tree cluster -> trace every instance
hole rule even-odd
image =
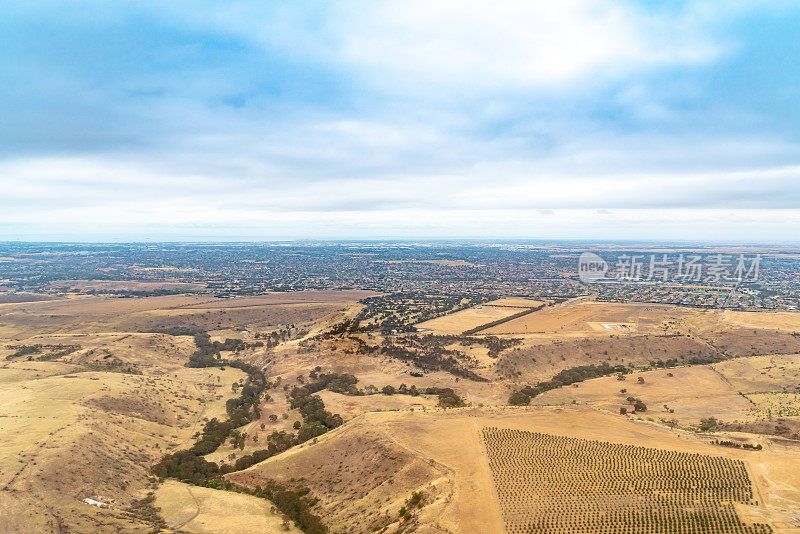
[[[44,351],[50,351],[49,353],[38,357],[37,360],[42,361],[47,361],[55,359],[62,356],[65,356],[80,349],[80,345],[69,345],[57,344],[53,345],[41,344],[36,344],[32,345],[11,345],[7,347],[16,351],[6,357],[7,360],[27,356],[29,360],[33,359],[31,355],[40,354]]]
[[[307,496],[308,488],[291,489],[270,481],[266,487],[250,490],[231,483],[221,478],[225,474],[247,468],[266,459],[342,424],[341,416],[326,411],[321,397],[311,394],[317,385],[293,388],[289,395],[290,405],[299,410],[304,420],[296,436],[284,431],[274,432],[267,437],[267,449],[257,450],[240,458],[232,465],[209,462],[203,456],[213,452],[229,437],[233,438],[235,446],[243,446],[246,435],[235,430],[259,417],[258,403],[259,397],[269,384],[261,370],[254,366],[237,360],[227,361],[219,357],[219,350],[236,350],[241,340],[227,340],[223,343],[211,342],[207,334],[198,334],[195,338],[197,349],[190,364],[196,367],[220,366],[225,365],[241,369],[248,375],[247,381],[240,391],[239,397],[227,400],[226,407],[229,418],[223,422],[215,418],[206,423],[199,439],[190,448],[166,455],[151,469],[152,473],[161,478],[175,478],[195,485],[244,492],[271,500],[285,514],[294,520],[297,527],[308,533],[322,534],[327,532],[327,528],[310,509],[317,501]],[[325,384],[344,385],[352,380],[338,376],[323,375]]]
[[[763,448],[761,444],[740,443],[731,441],[723,440],[715,440],[711,442],[717,445],[734,448],[741,448],[749,450],[762,450]]]
[[[533,398],[545,392],[586,380],[603,376],[607,376],[618,373],[624,374],[629,371],[625,366],[619,365],[613,366],[605,362],[598,365],[591,364],[573,367],[561,371],[548,381],[540,382],[533,386],[527,386],[518,391],[514,392],[509,399],[509,404],[514,405],[528,405]]]
[[[265,485],[248,488],[223,479],[222,481],[214,480],[208,482],[207,487],[248,494],[271,501],[280,511],[291,519],[297,527],[307,534],[327,534],[328,528],[319,517],[312,512],[313,507],[319,500],[309,496],[310,492],[309,488],[298,484],[294,487],[287,486],[273,480],[267,480]]]
[[[455,356],[464,356],[457,351],[444,348],[437,345],[432,346],[415,343],[413,337],[405,342],[411,343],[410,347],[396,345],[389,340],[385,340],[380,350],[380,354],[410,363],[422,370],[430,372],[443,370],[457,377],[479,382],[489,382],[486,378],[482,377],[463,365]]]

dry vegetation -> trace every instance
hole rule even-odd
[[[276,479],[283,483],[308,485],[313,488],[313,495],[320,500],[315,511],[324,517],[332,532],[345,534],[380,530],[386,532],[414,532],[419,526],[418,514],[448,492],[447,472],[392,441],[384,432],[356,423],[348,432],[331,434],[320,439],[317,443],[266,461],[248,470],[227,476],[230,480],[250,486],[261,485],[265,479]],[[400,511],[415,491],[423,496],[418,506],[414,506],[412,516],[405,518]]]
[[[68,331],[74,333],[119,332],[167,332],[184,327],[196,331],[263,329],[276,324],[297,324],[316,321],[342,311],[348,304],[374,293],[357,291],[341,292],[338,299],[334,297],[334,292],[308,292],[276,293],[257,298],[216,299],[198,295],[173,295],[142,298],[117,298],[102,296],[79,296],[55,300],[0,305],[0,314],[4,318],[0,327],[0,337],[15,338],[52,334]]]
[[[114,530],[121,526],[132,531],[151,529],[150,523],[123,512],[149,483],[149,466],[169,447],[189,438],[202,416],[218,411],[224,402],[223,392],[239,376],[230,370],[191,370],[176,366],[173,373],[150,377],[110,372],[89,372],[59,363],[39,364],[33,368],[22,362],[9,364],[0,370],[4,379],[0,387],[0,430],[7,438],[3,440],[0,505],[3,510],[0,531],[57,532],[67,528],[80,532]],[[108,504],[108,509],[82,503],[87,498]]]
[[[501,306],[517,308],[537,308],[545,304],[545,302],[526,298],[511,297],[509,298],[503,298],[494,300],[486,303],[489,306]]]
[[[153,484],[149,469],[166,452],[190,444],[207,419],[226,416],[225,401],[235,395],[233,386],[246,375],[233,368],[189,369],[185,365],[194,347],[191,337],[143,333],[127,330],[159,316],[159,328],[176,324],[170,319],[182,316],[180,306],[201,304],[198,296],[172,295],[142,298],[118,298],[79,296],[56,300],[1,304],[0,311],[0,431],[5,436],[0,447],[0,532],[148,532],[161,523],[157,512],[144,497]],[[268,297],[258,302],[202,298],[203,311],[224,327],[260,326],[267,309],[270,321],[293,321],[300,318],[319,322],[347,307],[358,294],[343,293],[337,301],[331,293]],[[229,310],[241,310],[231,321]]]
[[[481,305],[417,324],[416,326],[424,331],[430,331],[431,333],[443,335],[460,334],[465,331],[470,330],[488,323],[502,319],[517,313],[520,309],[509,307]]]
[[[703,418],[712,415],[724,420],[736,420],[745,417],[752,404],[730,387],[723,377],[706,366],[665,369],[628,374],[623,382],[613,376],[588,380],[574,386],[549,391],[536,398],[534,402],[542,404],[568,404],[574,402],[584,403],[613,412],[618,412],[622,408],[632,411],[628,398],[633,397],[642,400],[647,407],[646,416],[670,421],[674,420],[685,426],[695,425]]]
[[[168,527],[184,532],[192,533],[225,534],[234,530],[241,534],[298,534],[302,532],[279,514],[269,502],[252,496],[231,492],[193,486],[168,479],[159,487],[153,504],[158,508]]]
[[[612,365],[624,365],[647,366],[672,359],[676,360],[681,364],[687,364],[694,359],[704,361],[719,356],[718,351],[695,339],[683,336],[654,336],[646,335],[560,341],[538,342],[507,351],[500,357],[496,367],[499,373],[506,377],[525,381],[542,380],[556,374],[559,370],[576,366],[606,362]]]
[[[524,335],[537,338],[562,340],[579,337],[606,337],[612,335],[637,334],[661,334],[671,332],[674,324],[681,319],[695,313],[690,309],[673,306],[634,303],[628,304],[577,301],[564,305],[555,305],[490,328],[480,333],[499,335],[505,334]]]
[[[746,314],[655,305],[575,302],[554,304],[467,337],[462,332],[543,304],[526,299],[498,299],[422,323],[456,335],[438,336],[402,332],[414,319],[472,305],[468,299],[321,291],[222,299],[199,294],[125,298],[73,295],[66,299],[0,303],[0,483],[0,532],[145,532],[161,525],[187,532],[283,532],[284,517],[263,498],[151,478],[150,468],[166,453],[191,447],[209,418],[227,419],[225,401],[241,392],[247,375],[230,367],[185,368],[196,344],[188,332],[208,329],[212,341],[241,338],[241,348],[224,350],[221,357],[246,362],[263,371],[269,384],[258,397],[258,411],[204,460],[232,464],[264,448],[273,432],[296,432],[305,419],[299,408],[290,406],[292,388],[309,384],[318,373],[353,374],[356,391],[316,391],[325,408],[347,423],[225,478],[254,488],[276,479],[292,491],[303,492],[331,533],[404,532],[525,532],[534,512],[556,532],[672,532],[654,526],[668,523],[675,532],[765,532],[749,525],[768,522],[778,534],[791,525],[791,511],[800,509],[800,361],[794,314]],[[607,375],[543,392],[526,408],[505,407],[513,390],[551,380],[565,369],[603,364],[625,367],[625,379]],[[436,394],[410,395],[412,385],[416,392],[450,390],[469,407],[442,410]],[[700,491],[711,465],[730,484]],[[405,312],[398,320],[381,307],[383,302]],[[632,484],[633,479],[669,484],[669,488]],[[631,415],[631,397],[648,407]],[[703,494],[693,506],[685,505],[692,490]],[[763,444],[758,452],[729,444]],[[102,508],[82,502],[88,498],[107,504]],[[121,290],[149,289],[134,285],[114,286]],[[540,477],[547,470],[570,476]],[[717,426],[699,430],[713,416]],[[619,521],[628,521],[630,529],[619,531]],[[680,526],[705,524],[694,531]],[[355,301],[369,295],[369,305]]]

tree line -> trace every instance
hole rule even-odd
[[[561,371],[548,381],[540,382],[533,386],[526,386],[511,395],[508,402],[512,405],[530,405],[531,399],[545,392],[565,386],[584,381],[589,379],[616,374],[624,374],[629,371],[624,365],[617,365],[613,366],[605,362],[598,365],[593,364],[578,366],[567,369]]]
[[[313,381],[299,388],[311,393],[325,389],[345,395],[356,396],[379,394],[390,395],[397,394],[415,396],[423,394],[438,396],[438,406],[446,408],[464,406],[465,402],[452,388],[430,387],[419,389],[414,385],[408,386],[403,383],[398,387],[386,385],[379,389],[373,385],[369,385],[362,389],[357,387],[358,379],[354,375],[346,373],[341,374],[333,373],[321,373],[321,367],[317,367],[308,374]]]
[[[316,500],[309,498],[307,489],[290,489],[270,480],[264,488],[248,489],[229,482],[223,478],[225,474],[247,468],[266,459],[342,424],[342,418],[325,410],[321,398],[294,388],[290,395],[292,407],[299,409],[303,418],[303,424],[296,435],[286,432],[273,432],[267,439],[267,447],[240,458],[232,465],[209,462],[203,456],[214,452],[231,436],[234,430],[260,417],[258,402],[267,385],[266,377],[261,369],[242,361],[221,359],[220,350],[237,350],[242,340],[227,340],[223,342],[211,342],[207,333],[195,334],[196,349],[186,366],[191,367],[230,366],[244,371],[248,377],[238,396],[226,402],[227,420],[223,421],[214,418],[207,422],[198,439],[190,448],[165,455],[150,471],[160,478],[173,478],[195,485],[242,492],[269,499],[303,531],[312,534],[325,534],[328,529],[311,510]]]

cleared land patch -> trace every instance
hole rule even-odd
[[[752,312],[744,312],[738,311],[727,310],[720,312],[723,321],[731,325],[749,328],[779,330],[785,332],[800,332],[800,313],[796,312],[770,312],[766,311]]]
[[[688,532],[722,534],[751,534],[773,532],[768,525],[742,523],[733,503],[754,504],[752,486],[743,462],[727,458],[558,436],[542,433],[489,427],[484,429],[483,436],[508,533],[641,533]]]
[[[694,424],[711,414],[726,420],[744,418],[754,406],[741,396],[717,373],[707,366],[692,366],[632,373],[626,376],[623,382],[612,376],[588,380],[571,387],[564,387],[549,391],[535,398],[534,402],[550,404],[559,403],[567,404],[574,401],[585,403],[614,412],[622,408],[632,411],[631,403],[625,399],[632,397],[643,400],[647,407],[645,415],[670,420],[675,419],[685,424]]]
[[[712,365],[720,373],[739,391],[744,393],[781,392],[785,390],[793,391],[800,383],[800,355],[772,355],[734,359]]]
[[[546,303],[542,301],[524,298],[517,298],[511,297],[509,298],[502,298],[486,303],[487,306],[502,306],[522,308],[532,308],[541,306]]]
[[[694,309],[671,306],[644,304],[632,304],[585,302],[575,302],[567,305],[556,306],[523,316],[485,330],[480,333],[493,335],[510,334],[518,335],[525,334],[548,338],[592,337],[629,334],[646,334],[667,333],[681,318],[698,313]]]
[[[456,335],[494,321],[501,320],[522,311],[520,308],[495,306],[482,305],[471,308],[416,324],[418,328],[430,331],[435,334],[446,335]]]
[[[156,493],[155,505],[161,510],[161,514],[170,528],[178,529],[182,532],[201,533],[231,533],[232,518],[235,518],[235,531],[241,534],[262,534],[297,533],[301,531],[272,510],[274,506],[264,499],[244,494],[187,485],[173,480],[168,480],[161,485]]]
[[[323,400],[327,409],[343,416],[346,420],[370,411],[387,411],[400,410],[431,409],[436,407],[436,396],[383,395],[351,396],[325,390],[317,393]]]

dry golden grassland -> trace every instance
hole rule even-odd
[[[714,369],[721,373],[735,390],[747,393],[792,391],[800,384],[800,355],[770,355],[763,356],[734,359],[714,364]]]
[[[141,323],[143,318],[174,317],[169,311],[200,303],[197,296],[121,298],[82,296],[58,300],[0,305],[0,430],[4,437],[0,444],[0,532],[148,532],[154,527],[143,517],[126,511],[151,485],[149,469],[165,452],[190,446],[207,418],[226,418],[225,401],[234,395],[232,385],[246,376],[235,368],[188,369],[184,366],[195,347],[192,337],[132,332],[120,328]],[[260,321],[258,314],[266,307],[273,316],[288,321],[298,316],[297,307],[304,307],[303,315],[313,320],[350,306],[355,294],[346,293],[339,302],[330,294],[314,295],[270,296],[270,302],[248,302],[246,307],[236,299],[214,300],[216,317],[225,317],[231,309],[256,311],[247,317]],[[58,348],[46,348],[32,354],[6,360],[18,347],[36,345],[78,347],[49,361],[36,360],[58,352]],[[224,509],[225,503],[216,506],[210,498],[205,510]],[[90,498],[108,505],[102,508],[82,502]],[[314,300],[322,304],[305,303]]]
[[[200,290],[205,288],[205,284],[176,282],[146,282],[127,280],[114,281],[104,280],[57,280],[49,283],[47,287],[63,290],[74,290],[83,291],[87,290],[108,291],[152,291],[159,290],[182,291],[190,292]]]
[[[162,331],[168,328],[191,326],[207,331],[230,329],[263,328],[277,324],[299,324],[319,320],[328,315],[339,312],[352,305],[356,300],[375,293],[356,291],[336,292],[324,291],[304,291],[288,293],[276,293],[259,297],[216,299],[198,295],[176,295],[142,298],[122,298],[91,296],[79,296],[49,301],[0,304],[0,338],[28,338],[34,335],[43,335],[59,333],[136,332]]]
[[[522,310],[518,308],[500,306],[480,305],[446,315],[414,325],[418,328],[431,333],[440,335],[444,334],[457,335],[463,332],[492,322],[512,315]]]
[[[458,347],[490,383],[459,379],[446,371],[425,371],[376,351],[368,353],[353,339],[290,341],[272,349],[248,349],[237,356],[263,368],[270,382],[280,377],[281,384],[268,390],[271,400],[260,403],[261,417],[239,430],[249,435],[243,450],[233,449],[229,440],[207,460],[226,461],[263,448],[269,432],[290,430],[301,415],[287,406],[285,391],[315,369],[357,375],[360,386],[452,387],[474,407],[441,411],[434,396],[380,395],[348,396],[321,390],[326,408],[350,421],[344,426],[230,477],[253,486],[267,478],[308,486],[320,502],[314,510],[335,533],[372,532],[375,526],[388,533],[507,532],[482,435],[484,426],[672,451],[717,456],[743,462],[754,485],[754,504],[734,504],[737,515],[745,523],[770,522],[779,534],[790,523],[789,512],[800,509],[800,447],[788,440],[729,431],[705,436],[655,423],[675,419],[679,427],[692,426],[710,415],[726,421],[769,423],[769,415],[792,419],[800,377],[800,360],[791,354],[735,359],[708,366],[674,368],[592,380],[539,395],[533,402],[556,406],[520,408],[499,407],[520,384],[534,384],[574,365],[632,363],[646,365],[653,360],[792,349],[795,335],[776,326],[742,325],[740,318],[724,313],[666,306],[572,302],[522,316],[544,332],[523,334],[524,342],[490,359],[486,346]],[[195,346],[191,337],[139,332],[150,328],[194,324],[223,337],[231,333],[253,342],[252,334],[240,332],[293,323],[313,332],[358,313],[357,292],[301,292],[232,299],[217,299],[186,295],[129,299],[83,296],[53,301],[0,304],[0,433],[0,519],[0,531],[47,532],[149,531],[153,526],[124,510],[153,486],[147,469],[166,452],[190,446],[207,418],[225,418],[225,401],[245,375],[236,369],[187,369],[184,365]],[[171,528],[194,532],[219,532],[233,524],[225,516],[240,518],[241,531],[283,528],[267,501],[170,482],[157,490],[157,503]],[[514,299],[497,306],[485,305],[432,320],[457,333],[518,312],[526,304]],[[54,349],[6,361],[16,345],[79,345],[78,349],[48,362],[34,359]],[[761,452],[723,447],[709,442],[719,436],[763,445]],[[626,417],[618,414],[630,395],[646,402],[648,412]],[[381,346],[384,335],[357,334],[368,346]],[[80,502],[88,497],[110,504],[106,509]],[[407,506],[414,491],[422,493],[421,505]],[[409,518],[398,513],[406,505]]]
[[[752,356],[770,354],[788,354],[800,352],[800,330],[793,327],[800,319],[800,314],[779,312],[736,312],[728,310],[700,310],[695,314],[685,318],[681,326],[682,329],[708,342],[729,356]]]
[[[318,490],[324,506],[333,515],[332,532],[366,533],[383,517],[398,520],[397,511],[413,488],[431,496],[413,518],[415,532],[506,533],[500,500],[492,478],[482,434],[484,427],[504,428],[663,450],[666,456],[674,458],[677,454],[702,455],[726,458],[737,465],[744,465],[754,484],[753,502],[735,506],[736,514],[745,523],[770,522],[778,532],[791,523],[790,511],[800,504],[800,479],[800,449],[762,439],[764,451],[749,451],[712,445],[706,437],[629,418],[592,408],[571,406],[560,408],[469,408],[450,410],[368,413],[319,438],[319,444],[308,443],[230,477],[246,484],[255,485],[265,478],[275,477],[285,481],[300,475],[315,495]],[[410,478],[408,465],[415,465],[421,459],[436,470],[423,470],[421,478]],[[388,525],[388,533],[402,527],[402,520]],[[525,479],[515,479],[508,484],[524,485]],[[600,532],[596,530],[578,530],[575,532]],[[381,475],[372,481],[373,471]],[[548,505],[556,504],[555,494]]]
[[[170,528],[189,533],[206,534],[226,534],[234,531],[239,534],[298,534],[302,532],[277,512],[269,501],[249,495],[188,485],[169,479],[163,483],[156,492],[155,506],[160,508],[162,516]]]
[[[739,391],[751,404],[747,413],[751,419],[771,419],[788,418],[797,422],[797,426],[800,427],[800,355],[772,355],[731,360],[714,365],[715,369],[722,375],[731,386]]]
[[[80,532],[112,530],[118,528],[146,531],[150,526],[122,512],[148,483],[148,469],[168,448],[187,442],[193,433],[200,429],[202,417],[224,413],[225,390],[242,374],[239,370],[191,369],[178,367],[162,375],[133,375],[114,372],[87,372],[78,367],[56,362],[21,362],[6,364],[0,371],[0,430],[5,437],[0,446],[0,505],[0,531],[55,532],[68,528]],[[110,504],[109,508],[98,508],[81,502],[86,497]]]
[[[697,426],[701,419],[713,416],[728,424],[726,428],[741,424],[775,420],[789,426],[784,434],[790,435],[800,428],[800,358],[796,356],[766,356],[734,359],[708,366],[695,366],[630,373],[621,381],[614,376],[594,379],[546,392],[533,400],[537,404],[555,404],[584,403],[613,412],[623,408],[632,411],[628,397],[640,398],[648,407],[647,412],[639,415],[664,421],[672,421],[683,426]],[[763,432],[774,433],[768,427],[764,427]],[[750,425],[753,430],[761,427]]]
[[[754,312],[745,312],[729,310],[715,312],[722,316],[722,321],[731,325],[757,329],[776,330],[792,333],[796,332],[800,333],[800,313],[796,312],[772,312],[768,311]]]
[[[626,400],[630,396],[644,401],[649,410],[641,416],[674,420],[685,426],[696,424],[702,419],[711,415],[724,420],[744,419],[753,405],[730,386],[721,375],[708,366],[693,366],[633,373],[626,376],[623,382],[613,376],[594,379],[549,391],[535,398],[534,402],[538,404],[569,404],[573,402],[586,403],[616,413],[622,408],[632,411],[631,403]],[[645,382],[640,384],[639,377]]]
[[[313,488],[313,495],[321,500],[314,510],[323,517],[333,533],[358,533],[388,527],[391,533],[404,522],[398,513],[415,490],[425,495],[422,510],[414,509],[415,517],[411,519],[414,532],[433,532],[427,524],[444,503],[444,499],[451,489],[446,470],[398,444],[382,429],[373,429],[362,420],[356,420],[344,432],[336,430],[319,438],[317,444],[307,444],[265,461],[250,469],[229,475],[229,479],[248,486],[262,485],[266,479],[274,479],[290,485],[298,481]]]
[[[541,340],[526,340],[525,345],[503,352],[497,361],[496,368],[501,376],[524,382],[534,382],[549,379],[561,370],[581,365],[608,363],[612,365],[626,365],[649,366],[652,361],[675,359],[682,363],[691,358],[709,358],[718,354],[714,348],[699,340],[685,336],[666,336],[644,335],[642,336],[629,336],[575,339],[569,339],[565,341]]]
[[[282,324],[300,324],[311,323],[343,309],[341,303],[298,303],[300,304],[254,306],[240,307],[186,308],[151,310],[134,315],[120,322],[115,328],[125,331],[152,331],[170,327],[183,327],[187,326],[212,333],[228,330],[266,330],[273,325]]]
[[[215,308],[231,308],[261,306],[281,306],[295,304],[339,304],[356,301],[379,294],[371,291],[353,290],[340,291],[336,290],[309,290],[307,291],[279,292],[253,296],[245,296],[228,299],[207,299],[195,304],[191,304],[184,307]]]
[[[482,331],[481,334],[506,335],[522,335],[550,339],[564,339],[580,337],[591,337],[632,334],[657,334],[670,332],[673,324],[678,320],[697,312],[691,309],[674,306],[632,303],[628,304],[582,301],[577,301],[565,305],[555,306],[535,312]]]
[[[380,394],[361,396],[350,396],[328,391],[322,391],[318,394],[323,400],[327,409],[333,413],[338,413],[346,420],[371,411],[388,411],[434,409],[438,400],[434,396],[424,395],[415,396],[403,395],[384,395]]]
[[[736,357],[765,355],[770,354],[787,354],[800,352],[800,335],[791,334],[775,330],[761,330],[746,328],[731,329],[727,328],[721,328],[717,331],[700,334],[701,336],[727,355]]]
[[[487,306],[502,306],[520,308],[534,308],[545,304],[545,302],[526,298],[511,297],[509,298],[503,298],[494,300],[486,303]]]
[[[771,392],[767,393],[752,393],[744,396],[753,403],[752,415],[757,416],[762,416],[779,418],[788,417],[796,418],[800,417],[800,393],[790,393]]]
[[[493,327],[481,333],[499,335],[523,335],[527,337],[564,340],[573,337],[586,337],[655,334],[684,334],[709,335],[712,340],[717,336],[722,336],[722,343],[730,345],[732,349],[768,350],[773,353],[778,349],[773,340],[778,340],[789,347],[800,347],[800,338],[791,335],[800,332],[800,313],[782,312],[740,312],[728,310],[711,310],[668,305],[644,303],[615,303],[578,300],[566,304],[553,306]],[[754,341],[755,337],[767,337],[772,346]]]

